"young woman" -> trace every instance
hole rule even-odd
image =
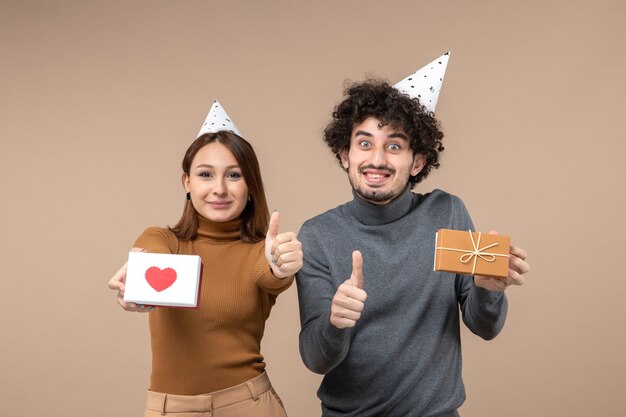
[[[148,252],[199,255],[203,264],[199,309],[157,308],[125,303],[123,299],[126,270],[125,266],[110,280],[109,287],[118,291],[117,301],[126,311],[150,311],[150,328],[152,351],[152,372],[145,417],[168,415],[180,417],[195,416],[227,417],[236,416],[286,416],[281,400],[272,388],[266,373],[260,346],[265,324],[277,295],[291,286],[295,273],[303,266],[301,245],[293,232],[278,234],[278,212],[274,213],[270,219],[257,159],[251,145],[236,134],[226,131],[201,135],[191,144],[183,159],[183,181],[187,198],[181,220],[172,228],[149,227],[135,242],[135,246]]]

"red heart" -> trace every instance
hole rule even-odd
[[[145,276],[146,280],[150,286],[158,292],[160,292],[168,288],[175,282],[177,278],[177,274],[175,270],[171,268],[160,269],[160,268],[154,266],[146,269]]]

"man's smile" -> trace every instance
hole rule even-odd
[[[366,183],[371,186],[379,186],[385,183],[396,171],[392,169],[382,169],[372,168],[366,167],[359,170],[360,174],[363,176]]]

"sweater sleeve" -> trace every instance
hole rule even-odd
[[[295,278],[293,275],[282,279],[274,276],[269,265],[268,264],[264,252],[264,243],[258,246],[260,248],[253,270],[253,277],[259,288],[268,293],[273,295],[277,295],[289,288],[292,284]]]
[[[304,363],[311,371],[325,375],[343,361],[349,351],[351,329],[338,329],[330,323],[330,310],[333,297],[337,289],[337,285],[333,282],[328,261],[313,228],[306,223],[301,228],[298,238],[302,242],[304,254],[304,264],[302,269],[298,272],[296,281],[298,290],[301,326],[301,331],[299,337],[300,354]]]
[[[472,275],[456,274],[455,288],[462,315],[463,322],[473,333],[486,340],[490,340],[496,337],[503,328],[506,318],[508,307],[508,302],[504,292],[496,291],[490,291],[475,285]],[[453,204],[455,227],[461,230],[475,230],[468,212],[460,199],[453,197]]]
[[[134,244],[135,247],[142,248],[150,253],[173,254],[178,253],[178,241],[175,235],[167,229],[156,227],[149,227],[138,237]]]

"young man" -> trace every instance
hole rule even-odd
[[[353,189],[353,200],[305,222],[298,235],[304,249],[304,266],[297,276],[301,321],[300,350],[303,361],[309,369],[325,376],[318,392],[324,416],[458,416],[457,409],[466,399],[461,374],[461,356],[459,306],[466,326],[474,333],[487,340],[495,337],[503,327],[507,311],[506,286],[523,284],[522,274],[529,270],[524,250],[512,246],[507,279],[433,272],[435,234],[439,228],[473,230],[471,219],[460,199],[441,190],[416,195],[410,190],[437,166],[443,135],[431,110],[385,82],[368,81],[348,87],[345,99],[335,109],[331,123],[326,127],[324,138],[346,172]]]

